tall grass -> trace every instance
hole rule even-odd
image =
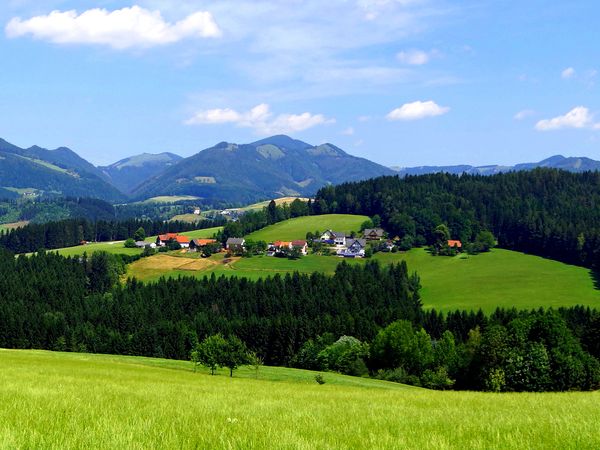
[[[495,394],[429,391],[381,382],[325,374],[326,383],[321,386],[311,380],[313,373],[288,369],[263,368],[255,380],[253,371],[245,369],[232,378],[223,375],[211,376],[204,371],[193,373],[188,363],[142,358],[65,354],[35,351],[0,351],[0,448],[261,448],[328,449],[351,448],[600,448],[600,393],[522,394]]]

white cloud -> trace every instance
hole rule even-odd
[[[514,117],[515,120],[523,120],[535,114],[535,111],[534,111],[530,109],[527,109],[520,111],[515,114]]]
[[[204,11],[195,12],[175,23],[166,22],[159,11],[150,11],[137,5],[119,10],[110,11],[98,8],[88,10],[80,14],[76,10],[64,11],[53,11],[47,15],[38,16],[28,19],[14,18],[6,25],[5,32],[10,39],[30,35],[34,38],[58,44],[89,44],[106,45],[119,50],[131,48],[144,48],[175,43],[187,38],[212,38],[221,36],[221,31],[210,12]]]
[[[442,115],[447,113],[451,109],[448,107],[444,107],[440,106],[433,101],[417,101],[405,104],[400,107],[395,109],[389,113],[386,117],[389,121],[402,120],[406,121],[411,120],[415,120]]]
[[[400,51],[396,56],[399,61],[404,64],[411,65],[422,65],[426,64],[430,61],[431,55],[430,53],[420,50],[414,50]]]
[[[561,78],[565,79],[569,79],[573,77],[575,74],[575,69],[572,67],[568,67],[561,72]]]
[[[594,117],[587,107],[579,106],[574,108],[564,115],[549,119],[539,120],[535,126],[535,129],[539,131],[546,131],[563,129],[567,128],[584,129],[588,128],[595,129],[600,129],[600,123],[594,123]]]
[[[371,117],[366,115],[361,115],[363,116],[359,116],[357,120],[360,122],[367,122],[371,120]]]
[[[308,112],[300,114],[280,114],[274,117],[268,104],[263,103],[258,105],[246,112],[241,113],[232,109],[219,109],[203,110],[198,112],[184,123],[188,125],[197,125],[220,124],[230,123],[240,127],[249,128],[253,129],[257,134],[265,135],[291,133],[302,131],[319,125],[335,123],[335,119],[326,118],[323,114],[312,114]]]
[[[345,129],[340,133],[343,135],[350,136],[354,135],[355,131],[353,127],[349,127]]]

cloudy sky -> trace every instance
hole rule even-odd
[[[185,0],[97,0],[0,0],[0,137],[21,146],[70,147],[94,163],[105,164],[136,153],[169,151],[188,156],[221,141],[244,143],[281,132],[314,144],[331,142],[354,154],[388,165],[409,166],[439,164],[508,164],[538,160],[556,154],[600,158],[600,59],[599,2],[595,0],[529,0],[522,2],[507,0],[271,0]]]

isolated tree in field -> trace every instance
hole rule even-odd
[[[260,369],[264,364],[264,362],[262,358],[255,352],[249,352],[247,356],[248,356],[248,364],[254,369],[255,373],[255,378],[258,378],[259,371]]]
[[[243,342],[236,336],[232,335],[225,341],[225,345],[220,360],[220,364],[222,367],[226,367],[230,369],[230,377],[233,377],[233,371],[237,369],[240,366],[248,363],[248,350]]]
[[[143,227],[139,227],[134,234],[134,235],[133,239],[136,241],[144,241],[146,238],[146,233]]]
[[[214,375],[217,368],[224,366],[224,354],[227,350],[227,342],[220,333],[208,337],[198,344],[196,346],[192,352],[192,361],[195,365],[200,364],[211,369],[211,375]]]
[[[130,238],[129,238],[125,241],[124,246],[126,248],[135,248],[136,246],[134,239]]]

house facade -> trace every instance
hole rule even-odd
[[[361,258],[365,256],[365,252],[367,243],[366,239],[348,239],[346,242],[346,246],[344,249],[340,249],[336,254],[341,257],[352,258]]]
[[[363,232],[363,237],[364,239],[372,241],[379,240],[383,239],[385,232],[382,228],[374,228],[370,229],[365,229]]]
[[[183,248],[188,248],[190,244],[190,239],[186,236],[180,235],[177,233],[166,233],[158,236],[156,242],[156,246],[163,247],[167,246],[171,242],[177,242]]]
[[[342,232],[336,232],[331,230],[327,230],[321,235],[320,240],[323,243],[339,246],[346,246],[346,234]]]
[[[245,251],[245,242],[246,242],[244,238],[228,238],[226,242],[226,248],[228,251],[235,252],[241,252]]]
[[[308,253],[308,245],[306,240],[295,240],[291,242],[291,245],[293,249],[298,249],[302,255],[306,256]]]

